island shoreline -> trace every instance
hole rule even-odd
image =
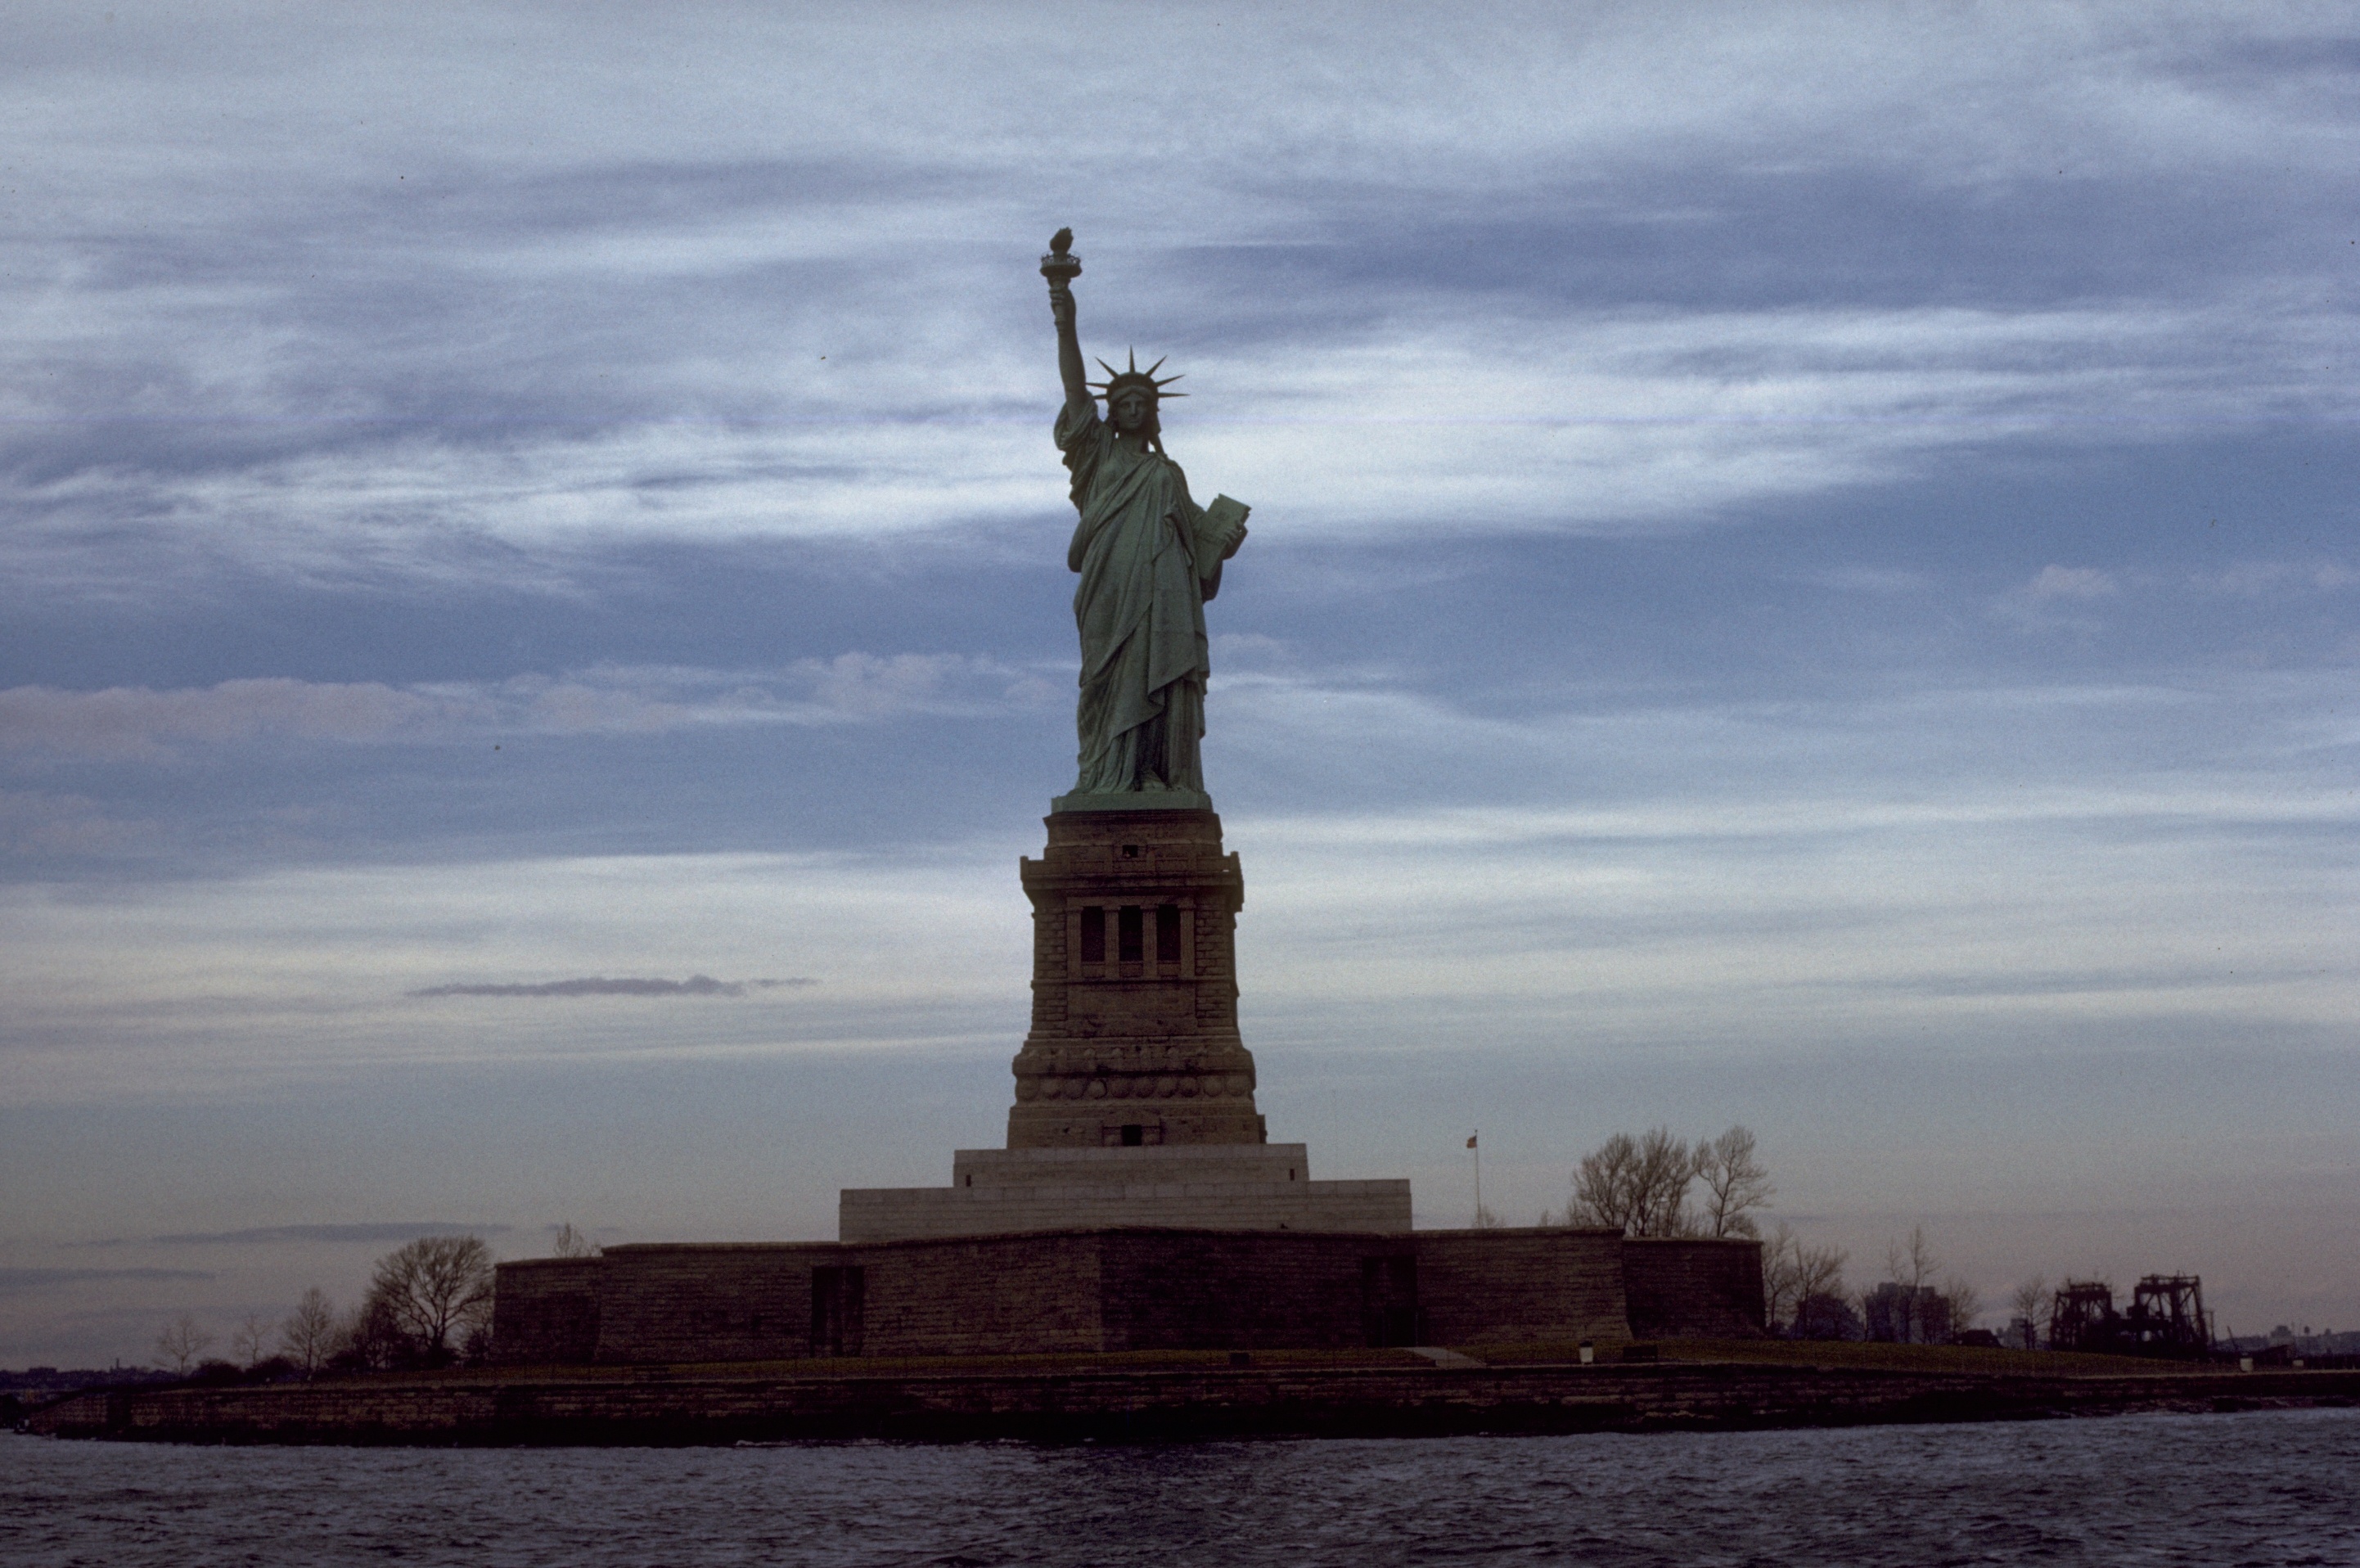
[[[30,1413],[23,1430],[59,1437],[205,1443],[436,1446],[676,1446],[807,1441],[967,1442],[1009,1440],[1051,1442],[1730,1431],[2058,1419],[2163,1411],[2195,1413],[2360,1405],[2360,1371],[2160,1367],[2123,1373],[2062,1375],[1665,1361],[1659,1364],[1371,1366],[1213,1366],[1149,1369],[820,1374],[712,1368],[617,1376],[610,1368],[535,1368],[530,1375],[423,1374],[295,1385],[146,1388],[82,1392]]]

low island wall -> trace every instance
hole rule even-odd
[[[956,1356],[1208,1349],[1244,1350],[1626,1339],[1634,1334],[1742,1336],[1762,1332],[1758,1245],[1751,1242],[1627,1242],[1612,1230],[1552,1228],[1372,1233],[1183,1230],[1125,1227],[848,1244],[673,1244],[617,1246],[597,1259],[530,1260],[499,1266],[493,1338],[501,1360],[519,1365],[645,1365],[845,1357]]]

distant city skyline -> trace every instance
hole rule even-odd
[[[1410,1177],[1421,1225],[1470,1219],[1469,1129],[1482,1127],[1484,1203],[1512,1224],[1563,1206],[1574,1162],[1615,1131],[1754,1129],[1783,1218],[1871,1285],[1912,1224],[1994,1306],[2029,1276],[2197,1272],[2224,1329],[2360,1322],[2360,958],[2355,132],[2360,22],[2315,7],[1510,6],[1472,12],[746,7],[201,10],[133,5],[13,11],[0,324],[0,1366],[148,1360],[166,1321],[284,1314],[311,1283],[349,1303],[378,1252],[447,1227],[532,1256],[568,1222],[603,1241],[832,1236],[837,1189],[938,1183],[949,1147],[997,1145],[1026,1014],[1030,928],[1015,867],[1074,773],[1071,511],[1050,429],[1061,395],[1038,254],[1073,226],[1086,349],[1188,373],[1164,433],[1175,460],[1253,507],[1251,543],[1215,601],[1206,782],[1244,868],[1240,1015],[1272,1137],[1310,1143],[1323,1178]]]

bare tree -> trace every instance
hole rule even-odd
[[[1695,1225],[1687,1202],[1688,1191],[1696,1171],[1695,1156],[1684,1141],[1673,1137],[1666,1127],[1657,1127],[1640,1139],[1637,1172],[1641,1198],[1641,1224],[1628,1234],[1644,1236],[1674,1236],[1694,1234]]]
[[[1694,1168],[1707,1189],[1700,1216],[1701,1229],[1711,1237],[1758,1236],[1758,1223],[1749,1212],[1765,1205],[1775,1190],[1756,1157],[1755,1135],[1739,1124],[1714,1139],[1699,1142],[1694,1153]]]
[[[1619,1133],[1581,1160],[1573,1180],[1573,1194],[1566,1215],[1569,1223],[1614,1227],[1633,1237],[1691,1234],[1695,1227],[1685,1199],[1696,1169],[1695,1157],[1684,1142],[1672,1136],[1667,1128],[1658,1127],[1639,1139]]]
[[[1843,1270],[1849,1255],[1840,1247],[1807,1247],[1784,1221],[1764,1244],[1763,1263],[1766,1322],[1773,1326],[1791,1322],[1802,1301],[1815,1296],[1835,1297],[1843,1295]]]
[[[2050,1288],[2044,1277],[2036,1275],[2018,1284],[2010,1294],[2008,1304],[2013,1317],[2025,1321],[2027,1343],[2022,1347],[2028,1350],[2037,1348],[2038,1327],[2044,1313],[2050,1304]]]
[[[1798,1268],[1798,1297],[1804,1300],[1815,1296],[1841,1297],[1845,1294],[1844,1269],[1849,1260],[1846,1250],[1830,1245],[1816,1248],[1798,1246],[1796,1250]]]
[[[1890,1325],[1902,1343],[1924,1343],[1932,1325],[1925,1321],[1927,1296],[1935,1293],[1932,1284],[1941,1266],[1927,1241],[1921,1225],[1913,1225],[1907,1243],[1889,1243],[1885,1259],[1887,1279],[1899,1289],[1888,1299],[1896,1319]],[[1873,1316],[1864,1299],[1863,1314]]]
[[[454,1336],[461,1337],[489,1315],[495,1277],[492,1255],[486,1245],[475,1236],[420,1237],[377,1261],[369,1294],[429,1363],[448,1361]]]
[[[1954,1273],[1946,1277],[1939,1290],[1948,1310],[1950,1332],[1955,1335],[1972,1327],[1983,1310],[1980,1290],[1961,1275]]]
[[[233,1332],[231,1342],[233,1354],[238,1365],[250,1369],[262,1361],[269,1347],[272,1326],[260,1312],[249,1312]]]
[[[561,1258],[587,1258],[600,1256],[603,1250],[585,1234],[567,1222],[560,1225],[552,1242],[552,1255]]]
[[[1634,1174],[1638,1159],[1637,1142],[1628,1135],[1617,1133],[1597,1149],[1582,1157],[1573,1178],[1573,1190],[1565,1213],[1568,1224],[1609,1226],[1628,1232],[1634,1217]]]
[[[155,1348],[160,1359],[170,1363],[175,1374],[185,1375],[192,1364],[215,1343],[215,1336],[202,1327],[192,1314],[183,1311],[159,1332]]]
[[[335,1370],[356,1371],[385,1370],[410,1364],[417,1359],[417,1348],[396,1321],[385,1298],[375,1289],[336,1323],[333,1335],[333,1350],[325,1365]]]
[[[1799,1244],[1789,1225],[1781,1220],[1763,1244],[1762,1265],[1765,1325],[1774,1330],[1792,1320],[1793,1309],[1800,1298],[1797,1268],[1793,1255]]]
[[[280,1349],[308,1377],[315,1375],[336,1348],[338,1327],[333,1304],[319,1287],[308,1288],[293,1311],[280,1325]]]
[[[1912,1290],[1927,1288],[1939,1270],[1940,1263],[1929,1248],[1921,1225],[1913,1225],[1906,1246],[1900,1242],[1889,1243],[1886,1256],[1887,1277],[1893,1282]]]

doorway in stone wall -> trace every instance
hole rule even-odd
[[[865,1268],[857,1266],[815,1267],[813,1273],[810,1328],[810,1354],[814,1356],[860,1356],[865,1301]]]
[[[1361,1268],[1363,1329],[1367,1344],[1373,1347],[1415,1345],[1422,1342],[1417,1299],[1416,1261],[1411,1255],[1363,1257]]]

